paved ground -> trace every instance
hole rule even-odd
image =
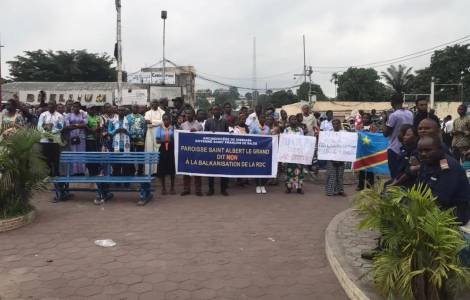
[[[347,299],[329,266],[324,251],[324,230],[335,215],[350,206],[347,198],[326,198],[322,185],[306,184],[305,195],[285,195],[281,187],[269,188],[270,195],[255,195],[253,186],[243,189],[230,189],[231,196],[198,197],[160,196],[143,208],[134,206],[134,194],[118,194],[116,199],[102,207],[96,207],[91,203],[92,193],[78,193],[73,200],[58,204],[49,203],[50,193],[39,194],[34,202],[40,214],[33,224],[18,230],[0,234],[0,299],[41,299],[45,298],[76,299],[298,299]],[[94,240],[108,238],[117,242],[117,246],[110,248],[95,247]]]
[[[361,258],[361,252],[373,249],[377,246],[377,242],[378,234],[369,230],[357,230],[361,219],[357,212],[350,209],[336,216],[330,224],[329,230],[329,245],[332,254],[338,262],[339,266],[344,272],[344,274],[350,281],[344,280],[347,289],[354,293],[356,288],[360,291],[367,297],[372,300],[383,299],[377,292],[374,285],[372,268],[373,270],[373,265],[371,260],[366,260]]]

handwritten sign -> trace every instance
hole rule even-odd
[[[357,143],[358,138],[357,133],[351,132],[341,132],[327,131],[323,131],[319,133],[318,152],[318,160],[329,160],[351,162],[356,161]]]
[[[311,165],[314,154],[315,148],[316,138],[311,136],[296,135],[290,134],[280,134],[279,153],[278,158],[279,162],[291,163],[307,165]]]

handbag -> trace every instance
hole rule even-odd
[[[72,137],[71,140],[71,145],[77,145],[81,143],[81,140],[79,136],[74,136],[76,137]]]

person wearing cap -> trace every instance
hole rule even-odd
[[[156,134],[156,131],[158,127],[162,126],[163,122],[162,118],[165,112],[159,105],[159,101],[155,99],[151,101],[151,108],[145,114],[144,118],[147,125],[146,137],[145,138],[145,152],[159,152],[159,148],[160,146],[157,142],[155,138]],[[146,163],[145,168],[145,173],[148,174],[149,171],[152,175],[157,173],[157,164],[152,164],[150,171],[148,166]],[[160,102],[164,101],[162,98]]]

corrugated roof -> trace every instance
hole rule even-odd
[[[2,85],[2,89],[6,92],[15,92],[19,90],[27,91],[28,90],[58,90],[62,91],[75,90],[107,90],[114,91],[117,87],[117,82],[10,82]],[[131,84],[132,83],[123,82],[123,89],[147,88],[147,85]]]

